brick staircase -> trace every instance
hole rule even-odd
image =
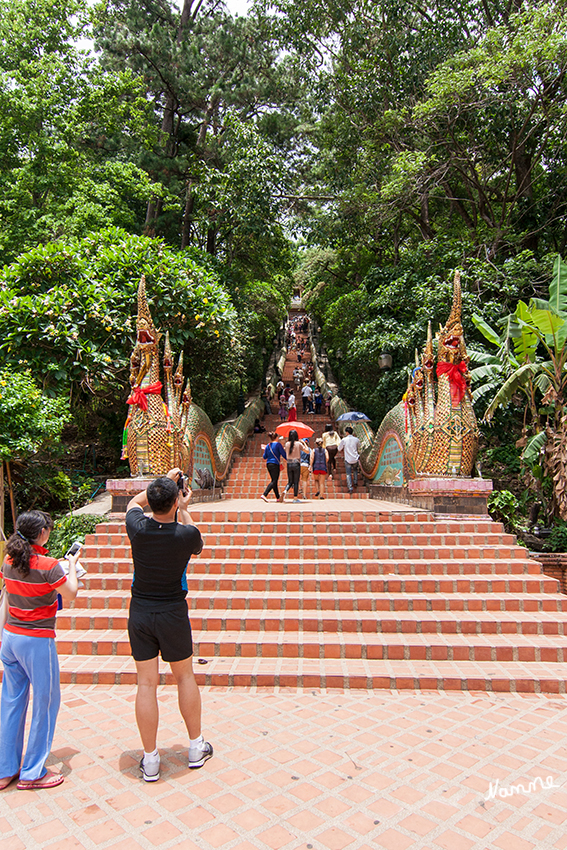
[[[227,498],[259,498],[270,481],[265,462],[262,458],[263,452],[262,445],[267,442],[267,433],[275,430],[281,421],[277,412],[279,405],[275,397],[272,401],[272,414],[264,417],[262,424],[266,430],[265,433],[252,435],[241,455],[235,458],[224,493]],[[359,477],[359,486],[353,494],[349,496],[342,455],[337,456],[337,471],[332,478],[326,480],[326,498],[340,498],[345,497],[349,499],[369,498],[362,476]],[[315,439],[323,434],[326,424],[331,421],[324,413],[302,415],[302,402],[300,394],[296,392],[297,415],[299,420],[309,425],[315,431],[309,442],[312,449],[315,445]],[[293,371],[297,364],[297,355],[290,353],[287,357],[282,376],[283,382],[293,387]],[[308,487],[308,498],[315,498],[316,481],[311,475]],[[287,481],[285,467],[280,476],[280,490],[282,493]],[[310,362],[311,357],[307,349],[302,361]],[[269,498],[274,498],[272,493]]]
[[[565,597],[558,593],[558,582],[541,574],[541,570],[497,523],[473,520],[437,521],[432,515],[396,509],[377,512],[374,501],[344,502],[344,507],[327,509],[324,502],[308,505],[287,505],[255,510],[230,510],[221,503],[192,509],[192,517],[202,530],[207,548],[190,563],[188,600],[196,645],[197,673],[200,683],[224,686],[238,685],[373,688],[425,688],[564,693],[566,680],[561,663],[567,656]],[[63,681],[90,683],[129,683],[136,680],[125,629],[131,576],[128,541],[121,522],[103,523],[87,540],[83,561],[89,572],[88,588],[58,619],[58,643]],[[163,665],[163,682],[170,680]]]
[[[265,433],[251,435],[241,455],[235,458],[224,492],[224,496],[231,499],[256,498],[260,497],[270,480],[263,457],[263,446],[267,441],[267,434],[276,428],[280,421],[279,417],[274,415],[266,415],[262,423],[266,429]],[[361,476],[359,476],[359,486],[353,494],[349,496],[342,457],[339,453],[337,457],[337,470],[332,479],[326,479],[326,499],[335,498],[355,499],[368,498],[368,494]],[[322,434],[327,420],[324,415],[316,416],[312,415],[305,419],[315,432],[309,443],[313,448],[316,437]],[[308,499],[315,499],[316,481],[315,476],[310,476],[308,487]],[[281,473],[279,481],[280,493],[284,490],[287,480],[284,462],[284,469]],[[272,492],[268,498],[276,502]]]
[[[566,678],[561,662],[567,659],[566,597],[558,593],[558,581],[541,574],[541,569],[499,524],[480,519],[443,520],[402,507],[348,496],[341,458],[338,472],[328,484],[327,501],[267,505],[259,499],[268,481],[261,448],[267,435],[254,435],[234,465],[224,494],[232,501],[196,505],[190,510],[204,537],[206,549],[190,563],[188,601],[195,640],[196,670],[199,683],[222,686],[348,687],[353,688],[421,688],[565,693]],[[89,572],[88,584],[70,608],[59,613],[57,642],[64,683],[135,683],[135,667],[129,655],[126,622],[132,572],[129,545],[121,518],[101,524],[87,539],[82,560]],[[323,432],[326,416],[305,416],[317,435]],[[274,412],[263,421],[267,431],[274,430],[280,419]],[[294,360],[288,357],[283,380],[291,383]],[[172,681],[166,665],[162,665],[162,681]]]

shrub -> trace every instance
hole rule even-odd
[[[92,533],[95,529],[96,525],[101,522],[101,517],[87,514],[80,515],[66,515],[56,520],[49,541],[49,554],[53,557],[62,558],[72,543],[76,540],[78,540],[84,543],[86,535]]]

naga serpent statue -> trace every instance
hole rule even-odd
[[[422,477],[470,477],[478,451],[479,431],[473,408],[467,355],[461,320],[461,288],[460,275],[457,271],[454,278],[452,307],[446,323],[437,334],[438,346],[436,363],[431,325],[429,324],[426,343],[420,358],[416,351],[416,364],[403,399],[386,415],[375,435],[368,425],[360,423],[354,426],[362,447],[360,462],[365,477],[374,483],[394,487],[402,487],[411,479]],[[335,419],[348,409],[342,399],[335,397],[331,404],[331,411]],[[328,390],[323,374],[317,369],[316,376],[318,382]]]
[[[229,472],[232,453],[242,449],[256,417],[260,416],[264,406],[260,398],[252,402],[234,422],[223,423],[215,429],[204,411],[193,402],[189,380],[184,379],[182,352],[174,371],[174,359],[167,333],[162,363],[164,379],[163,384],[160,379],[160,359],[159,344],[161,335],[155,326],[147,303],[145,277],[141,278],[138,290],[138,308],[136,328],[136,343],[130,359],[130,394],[127,404],[131,407],[124,427],[122,459],[128,459],[132,477],[163,475],[170,469],[178,467],[191,476],[191,487],[210,487],[212,482],[224,480]]]
[[[466,351],[461,320],[461,297],[460,274],[456,272],[454,282],[453,304],[448,320],[438,333],[438,353],[436,370],[437,384],[437,397],[435,401],[433,340],[430,325],[426,344],[421,359],[413,373],[413,378],[403,399],[405,440],[411,477],[422,475],[467,477],[471,475],[478,448],[479,432],[473,408],[468,367],[469,359]]]

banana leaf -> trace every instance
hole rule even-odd
[[[484,420],[489,422],[492,418],[497,408],[508,403],[517,389],[524,386],[531,378],[541,370],[541,364],[526,363],[511,375],[500,388],[491,402],[484,415]]]
[[[514,349],[519,361],[523,363],[534,361],[539,341],[538,335],[530,328],[533,320],[529,308],[524,302],[520,301],[517,306],[514,316],[515,321],[510,322],[510,335],[513,339]]]
[[[500,365],[500,361],[498,357],[493,354],[471,349],[468,349],[468,353],[470,357],[472,362],[477,363]]]
[[[496,386],[496,382],[488,382],[478,387],[473,390],[472,394],[473,402],[475,402],[484,396],[488,393],[494,391]]]
[[[535,386],[541,391],[543,395],[547,392],[552,382],[548,374],[542,372],[535,377],[534,382]]]
[[[488,341],[495,345],[501,346],[502,340],[499,334],[485,322],[481,316],[475,313],[472,317],[472,320],[474,324]]]
[[[547,441],[547,435],[545,431],[541,431],[530,438],[522,454],[522,458],[527,465],[532,466],[539,460],[541,450],[545,445]]]
[[[559,253],[555,258],[552,278],[549,289],[549,298],[551,306],[558,312],[563,311],[567,311],[567,264],[564,264]]]
[[[486,378],[490,378],[497,379],[500,374],[500,367],[498,363],[487,363],[470,371],[471,378],[473,382]]]

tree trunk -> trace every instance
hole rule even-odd
[[[186,248],[190,243],[191,231],[195,202],[195,196],[193,192],[193,181],[189,180],[187,184],[185,206],[182,225],[181,240],[181,249]],[[202,150],[205,144],[209,124],[214,111],[218,107],[219,97],[213,97],[208,107],[201,125],[196,143],[196,153]],[[208,250],[209,238],[207,235],[207,252]],[[213,251],[208,253],[214,253],[214,249]]]
[[[4,474],[4,463],[3,459],[0,463],[0,528],[3,533],[4,530],[5,508]]]
[[[190,244],[191,236],[191,231],[193,216],[195,196],[192,190],[193,183],[190,180],[187,185],[186,196],[186,200],[182,226],[181,241],[181,248],[184,249]]]
[[[14,530],[16,525],[17,515],[13,489],[11,475],[10,465],[8,461],[6,461],[6,468],[10,501]]]
[[[166,137],[165,148],[165,153],[173,158],[175,154],[174,133],[174,117],[177,104],[173,95],[168,94],[164,111],[161,128],[161,134]],[[156,201],[150,200],[147,205],[144,235],[155,235],[155,226],[161,210],[161,198]],[[193,0],[185,0],[179,20],[176,38],[177,44],[181,44],[184,30],[192,15]],[[201,5],[199,1],[193,15],[194,19]]]
[[[214,255],[216,250],[216,237],[217,233],[215,227],[210,227],[207,232],[207,239],[206,250],[209,255]]]

